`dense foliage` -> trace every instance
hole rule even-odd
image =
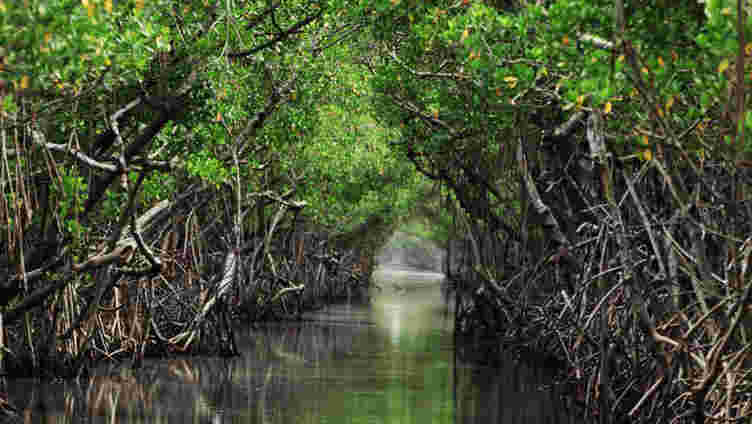
[[[145,355],[187,350],[233,353],[232,331],[223,326],[228,305],[254,320],[293,315],[324,300],[355,293],[367,279],[372,251],[396,220],[409,212],[416,187],[425,184],[388,146],[392,131],[377,124],[367,98],[370,78],[354,66],[351,41],[364,30],[361,22],[343,20],[348,4],[336,1],[251,2],[79,0],[0,2],[0,134],[2,145],[0,216],[2,255],[0,302],[6,309],[2,321],[12,355],[0,354],[2,369],[17,373],[76,375],[101,358],[131,355],[137,362]],[[365,231],[373,221],[382,223],[372,231]]]
[[[463,299],[459,304],[458,329],[470,332],[482,331],[549,352],[566,364],[572,386],[589,411],[619,419],[669,422],[682,418],[699,423],[711,415],[718,419],[745,416],[748,361],[745,354],[748,343],[750,286],[745,265],[749,259],[749,184],[750,116],[746,94],[750,74],[745,59],[752,53],[749,32],[752,27],[746,2],[559,1],[497,2],[452,1],[427,3],[406,1],[371,2],[364,13],[373,19],[375,46],[365,63],[373,76],[376,107],[384,125],[400,129],[399,149],[423,174],[447,187],[458,206],[455,227],[463,239],[451,244],[449,271]]]
[[[9,282],[0,291],[3,302],[32,359],[36,354],[32,310],[66,311],[50,332],[64,336],[45,351],[64,350],[77,359],[89,347],[93,316],[103,300],[120,305],[119,278],[155,281],[171,264],[179,265],[188,290],[196,273],[203,291],[199,310],[207,311],[232,288],[248,309],[258,311],[303,290],[305,277],[320,281],[335,269],[343,285],[368,267],[368,255],[335,257],[327,245],[350,248],[367,239],[368,250],[399,222],[450,247],[448,269],[461,296],[457,328],[521,339],[562,359],[589,411],[645,421],[741,417],[748,413],[748,370],[750,222],[749,192],[752,119],[746,94],[750,78],[752,13],[746,1],[437,0],[330,0],[254,1],[92,0],[0,1],[0,126],[2,146],[0,216],[3,274]],[[169,346],[188,346],[196,334],[194,326],[166,340]],[[337,237],[311,235],[323,229]],[[148,340],[148,330],[131,339]],[[438,229],[425,231],[425,219]]]

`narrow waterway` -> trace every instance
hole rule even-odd
[[[402,269],[375,273],[376,285],[370,302],[338,305],[306,316],[305,321],[242,329],[239,333],[240,357],[228,359],[210,358],[186,358],[148,362],[143,369],[134,374],[123,368],[119,370],[101,370],[101,375],[83,387],[73,382],[45,383],[30,381],[10,381],[7,388],[10,401],[23,412],[27,422],[62,423],[94,422],[205,423],[500,423],[574,423],[560,406],[559,395],[550,384],[550,377],[546,371],[512,358],[493,368],[466,362],[455,356],[452,316],[440,288],[441,274],[412,272]]]

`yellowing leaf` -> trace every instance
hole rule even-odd
[[[666,112],[670,112],[670,110],[672,107],[674,103],[674,97],[672,96],[668,98],[668,99],[665,106]]]
[[[623,54],[618,56],[617,61],[621,63],[622,62],[624,62],[625,58],[625,54],[624,56]]]
[[[508,77],[504,77],[504,81],[508,83],[509,88],[515,88],[518,81],[518,80],[516,77],[512,76],[506,76]]]
[[[569,39],[568,36],[565,35],[562,40],[562,44],[565,44],[563,45],[568,46],[570,42],[569,43]]]
[[[397,6],[400,2],[400,0],[391,0],[391,2],[393,6]]]
[[[658,57],[657,62],[658,60],[658,64],[661,68],[662,67],[665,65],[663,58],[662,60],[662,57]]]
[[[656,110],[658,115],[662,118],[664,117],[664,113],[661,107],[660,106],[656,106]]]
[[[612,109],[612,105],[611,102],[606,102],[603,110],[604,114],[608,114],[610,113]]]
[[[752,42],[750,42],[745,45],[745,54],[748,55],[752,55]]]
[[[30,77],[28,76],[23,76],[20,83],[20,87],[23,91],[23,89],[28,89],[30,84]]]
[[[145,0],[135,0],[135,9],[139,10],[144,8]]]
[[[50,32],[46,32],[44,35],[44,43],[47,44],[50,42],[52,35]]]
[[[641,139],[641,144],[645,146],[649,145],[649,140],[647,135],[643,135]]]
[[[464,41],[469,35],[469,30],[466,28],[463,32],[460,39],[461,42],[465,42]]]
[[[2,1],[0,1],[0,11],[5,12],[7,11],[7,8],[4,2]]]
[[[89,18],[93,18],[96,6],[93,0],[81,0],[82,6],[84,6],[87,10],[87,14]]]
[[[112,13],[113,7],[113,0],[105,0],[104,3],[104,8],[107,12],[108,13]]]
[[[433,115],[434,119],[438,119],[439,115],[439,111],[440,110],[436,109],[433,111]]]
[[[576,102],[578,106],[582,106],[584,104],[585,96],[583,95],[581,95],[577,97]]]
[[[725,59],[719,64],[718,69],[718,73],[722,73],[729,68],[729,60],[727,59]]]
[[[647,150],[643,150],[641,153],[641,158],[645,161],[650,161],[652,158],[652,151],[648,149]]]
[[[721,14],[727,16],[731,14],[731,9],[730,7],[726,7],[721,10]]]
[[[647,67],[643,67],[641,71],[643,72],[641,73],[648,74],[649,72],[649,71]]]

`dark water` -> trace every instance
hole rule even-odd
[[[515,423],[565,423],[574,422],[559,406],[560,395],[551,387],[549,373],[512,359],[505,360],[502,367],[492,368],[466,363],[455,356],[452,328],[452,317],[442,299],[437,274],[414,274],[403,270],[389,275],[382,273],[370,304],[338,305],[308,316],[306,321],[243,329],[239,333],[240,357],[231,359],[195,358],[152,361],[136,374],[126,370],[101,370],[102,376],[85,385],[72,382],[42,384],[32,381],[10,381],[8,387],[9,400],[25,414],[26,422],[63,423],[75,422],[224,423]]]

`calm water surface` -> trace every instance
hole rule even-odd
[[[242,329],[237,334],[241,357],[229,359],[195,358],[151,361],[135,374],[127,370],[101,370],[101,376],[83,386],[75,383],[43,384],[32,381],[11,381],[8,386],[9,398],[24,414],[27,422],[61,423],[84,422],[109,423],[124,422],[175,423],[422,423],[574,423],[559,405],[559,395],[549,384],[551,380],[547,372],[509,358],[499,369],[465,363],[456,357],[452,332],[453,322],[438,285],[441,274],[414,273],[403,270],[392,273],[379,272],[375,276],[381,289],[374,291],[370,304],[337,305],[307,316],[305,321]]]

